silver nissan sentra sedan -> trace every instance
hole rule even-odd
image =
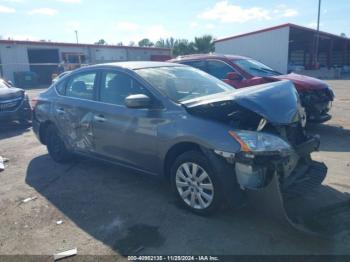
[[[51,157],[58,162],[69,161],[73,155],[82,155],[110,162],[149,174],[165,176],[169,181],[176,197],[184,206],[199,214],[211,213],[227,201],[234,206],[241,205],[249,191],[258,191],[267,187],[274,181],[278,181],[277,187],[284,196],[295,190],[298,185],[321,183],[327,172],[326,166],[311,159],[310,154],[319,148],[320,142],[318,136],[308,136],[301,124],[301,107],[297,92],[291,82],[283,81],[237,90],[204,72],[188,66],[171,63],[149,62],[121,62],[87,67],[79,69],[60,79],[36,99],[33,116],[33,126],[38,139],[46,146]]]

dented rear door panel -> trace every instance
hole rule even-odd
[[[96,107],[96,102],[87,100],[66,97],[57,99],[57,101],[53,103],[52,110],[56,125],[60,132],[67,145],[71,148],[76,151],[87,152],[94,152],[94,139],[92,131],[93,108]]]

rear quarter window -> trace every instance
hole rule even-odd
[[[57,92],[61,95],[65,95],[66,82],[68,81],[59,81],[56,85],[55,87]]]

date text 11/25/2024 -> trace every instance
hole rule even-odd
[[[219,257],[213,256],[128,256],[128,260],[131,261],[220,261]]]

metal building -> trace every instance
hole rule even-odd
[[[265,29],[244,34],[221,39],[215,41],[215,49],[216,53],[229,54],[236,54],[253,58],[262,62],[283,73],[287,73],[291,68],[300,67],[306,69],[338,67],[339,68],[346,68],[350,66],[350,39],[348,38],[324,32],[319,33],[318,65],[314,64],[316,49],[317,30],[289,23]]]
[[[14,74],[21,72],[34,72],[38,77],[39,84],[47,84],[51,83],[52,74],[57,73],[58,67],[63,65],[66,71],[88,64],[94,64],[121,61],[135,61],[140,60],[163,61],[171,58],[171,49],[122,46],[100,45],[78,44],[65,43],[43,42],[4,40],[0,40],[0,76],[8,80],[14,81]]]

